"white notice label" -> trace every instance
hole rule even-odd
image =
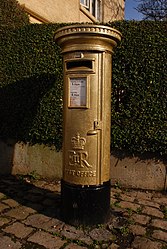
[[[85,77],[81,77],[83,78],[70,78],[70,106],[73,107],[86,107],[86,98],[87,86],[86,82],[87,78]]]

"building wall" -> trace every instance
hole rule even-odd
[[[33,23],[44,23],[51,22],[56,23],[63,22],[61,23],[72,22],[97,22],[96,18],[80,4],[80,0],[69,0],[71,1],[63,0],[27,0],[18,0],[18,1],[29,15],[30,17],[30,22]],[[117,20],[124,19],[124,8],[125,0],[105,0],[101,1],[102,8],[101,9],[102,13],[101,17],[102,17],[100,21],[106,22],[114,20]]]
[[[118,20],[123,20],[124,18],[124,12],[125,4],[125,0],[106,0],[104,1],[103,2],[103,20],[104,22],[108,22]]]

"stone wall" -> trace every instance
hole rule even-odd
[[[49,147],[42,145],[32,145],[21,143],[17,143],[13,140],[9,139],[5,141],[0,140],[0,174],[26,174],[34,172],[44,178],[62,179],[62,152],[56,152],[55,147]],[[167,188],[166,173],[166,164],[162,160],[148,159],[141,159],[138,157],[129,157],[127,156],[121,159],[120,155],[111,155],[111,181],[113,185],[117,183],[124,187],[129,188],[135,188],[157,190],[163,190]]]
[[[32,145],[26,144],[22,142],[17,144],[13,139],[8,139],[5,141],[0,141],[0,174],[21,174],[25,175],[34,171],[38,174],[43,177],[52,178],[56,178],[60,179],[62,175],[62,152],[56,152],[55,147],[49,147],[42,145]]]
[[[112,184],[120,183],[122,186],[130,188],[148,189],[153,190],[163,190],[167,189],[167,162],[164,161],[159,159],[155,159],[153,155],[153,153],[150,157],[146,156],[141,157],[133,156],[134,157],[125,156],[122,158],[118,155],[112,155],[111,158],[111,176]]]

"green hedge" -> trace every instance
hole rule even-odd
[[[0,48],[1,59],[0,88],[0,136],[3,140],[9,137],[21,141],[35,143],[52,144],[56,145],[57,150],[61,149],[62,139],[62,59],[60,53],[60,49],[53,40],[54,31],[61,25],[37,25],[28,25],[16,30],[9,30],[2,38],[3,42]]]
[[[40,25],[37,24],[33,25],[28,25],[14,31],[4,32],[2,39],[2,46],[0,46],[1,61],[0,86],[0,138],[12,137],[19,141],[48,144],[54,144],[57,150],[61,149],[62,139],[62,59],[60,53],[60,49],[53,40],[53,36],[56,29],[63,25],[54,24]],[[116,28],[122,32],[123,36],[122,42],[117,48],[113,57],[113,78],[112,111],[112,149],[118,148],[132,152],[146,152],[144,151],[157,152],[163,154],[167,153],[167,117],[166,112],[167,106],[167,70],[166,66],[167,56],[166,48],[167,40],[167,23],[146,21],[139,22],[129,21],[124,21],[105,24]]]
[[[123,35],[121,46],[116,49],[113,62],[113,91],[112,126],[112,148],[125,149],[134,152],[156,152],[162,154],[167,153],[167,62],[167,22],[142,21],[140,22],[130,21],[132,22],[119,22],[110,25],[120,30]],[[117,91],[124,90],[119,103],[118,102],[118,98]]]
[[[29,18],[28,16],[23,10],[16,0],[0,0],[0,25],[1,27],[16,28],[20,27],[29,23]]]

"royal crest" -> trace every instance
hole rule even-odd
[[[72,150],[69,150],[69,166],[80,168],[84,168],[84,167],[88,168],[92,168],[92,165],[89,164],[87,160],[88,158],[88,152],[84,150],[85,148],[86,140],[83,136],[82,138],[78,132],[76,135],[77,136],[72,137],[71,140],[72,146]]]
[[[86,139],[82,137],[81,137],[79,133],[77,133],[76,136],[71,138],[72,148],[75,150],[84,150],[86,142]]]

